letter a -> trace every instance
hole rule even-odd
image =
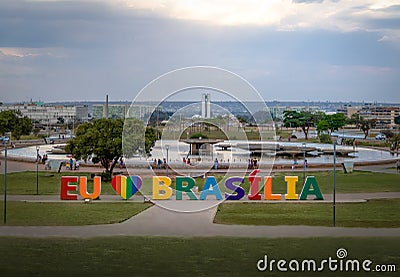
[[[215,177],[211,176],[208,176],[206,179],[203,189],[200,196],[200,200],[205,200],[209,194],[214,195],[215,195],[217,201],[222,199],[222,196],[220,190],[216,181]]]
[[[300,196],[300,200],[306,200],[308,195],[315,195],[315,199],[313,200],[322,200],[324,199],[318,185],[315,177],[313,176],[309,176],[307,177]]]

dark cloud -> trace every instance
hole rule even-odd
[[[77,2],[41,2],[1,1],[0,6],[0,47],[25,48],[36,48],[41,55],[22,58],[7,56],[0,52],[0,89],[3,102],[28,100],[39,96],[43,100],[102,100],[107,92],[113,100],[130,100],[151,80],[168,71],[187,66],[200,65],[218,66],[242,74],[259,89],[267,100],[342,99],[369,100],[363,97],[379,93],[383,100],[387,94],[400,101],[394,92],[400,85],[399,73],[400,61],[399,49],[378,41],[381,35],[363,31],[344,33],[317,29],[288,32],[280,32],[271,27],[256,26],[218,26],[202,22],[170,19],[145,12],[99,3]],[[362,66],[394,68],[392,73],[382,76],[356,70]],[[370,25],[377,27],[398,25],[398,20],[368,20]],[[330,65],[340,65],[333,76]],[[269,72],[266,75],[258,72]]]

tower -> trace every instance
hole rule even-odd
[[[211,116],[211,109],[210,94],[203,94],[202,96],[201,113],[202,118],[210,118]]]
[[[103,118],[109,119],[108,118],[108,93],[106,96],[106,100],[103,110]]]

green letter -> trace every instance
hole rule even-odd
[[[307,200],[308,195],[314,195],[317,197],[313,200],[323,200],[323,197],[318,185],[315,177],[313,176],[309,176],[307,177],[300,196],[300,200]]]
[[[194,178],[185,176],[177,176],[176,179],[176,200],[182,200],[182,191],[186,192],[190,199],[193,200],[197,200],[197,198],[196,196],[191,189],[194,187],[195,183],[195,182]],[[186,186],[183,186],[183,183],[186,183]]]

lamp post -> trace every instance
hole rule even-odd
[[[168,153],[169,151],[169,145],[167,145],[165,146],[166,150],[166,175],[168,178],[168,167],[169,159],[168,161],[169,157]]]
[[[6,204],[7,198],[7,149],[10,137],[12,136],[10,134],[9,136],[4,138],[3,142],[5,147],[5,153],[4,172],[4,214],[3,218],[4,220],[4,224],[6,224],[7,218],[7,202]]]
[[[303,149],[303,184],[305,183],[306,167],[306,143],[302,143]]]
[[[39,156],[39,148],[40,150],[39,146],[36,146],[37,157],[36,158],[36,195],[40,194],[39,193],[38,188],[38,172]]]
[[[333,162],[334,166],[333,175],[334,179],[333,182],[334,186],[333,191],[333,227],[335,227],[336,223],[336,142],[335,140],[333,144],[334,150],[334,158]]]

